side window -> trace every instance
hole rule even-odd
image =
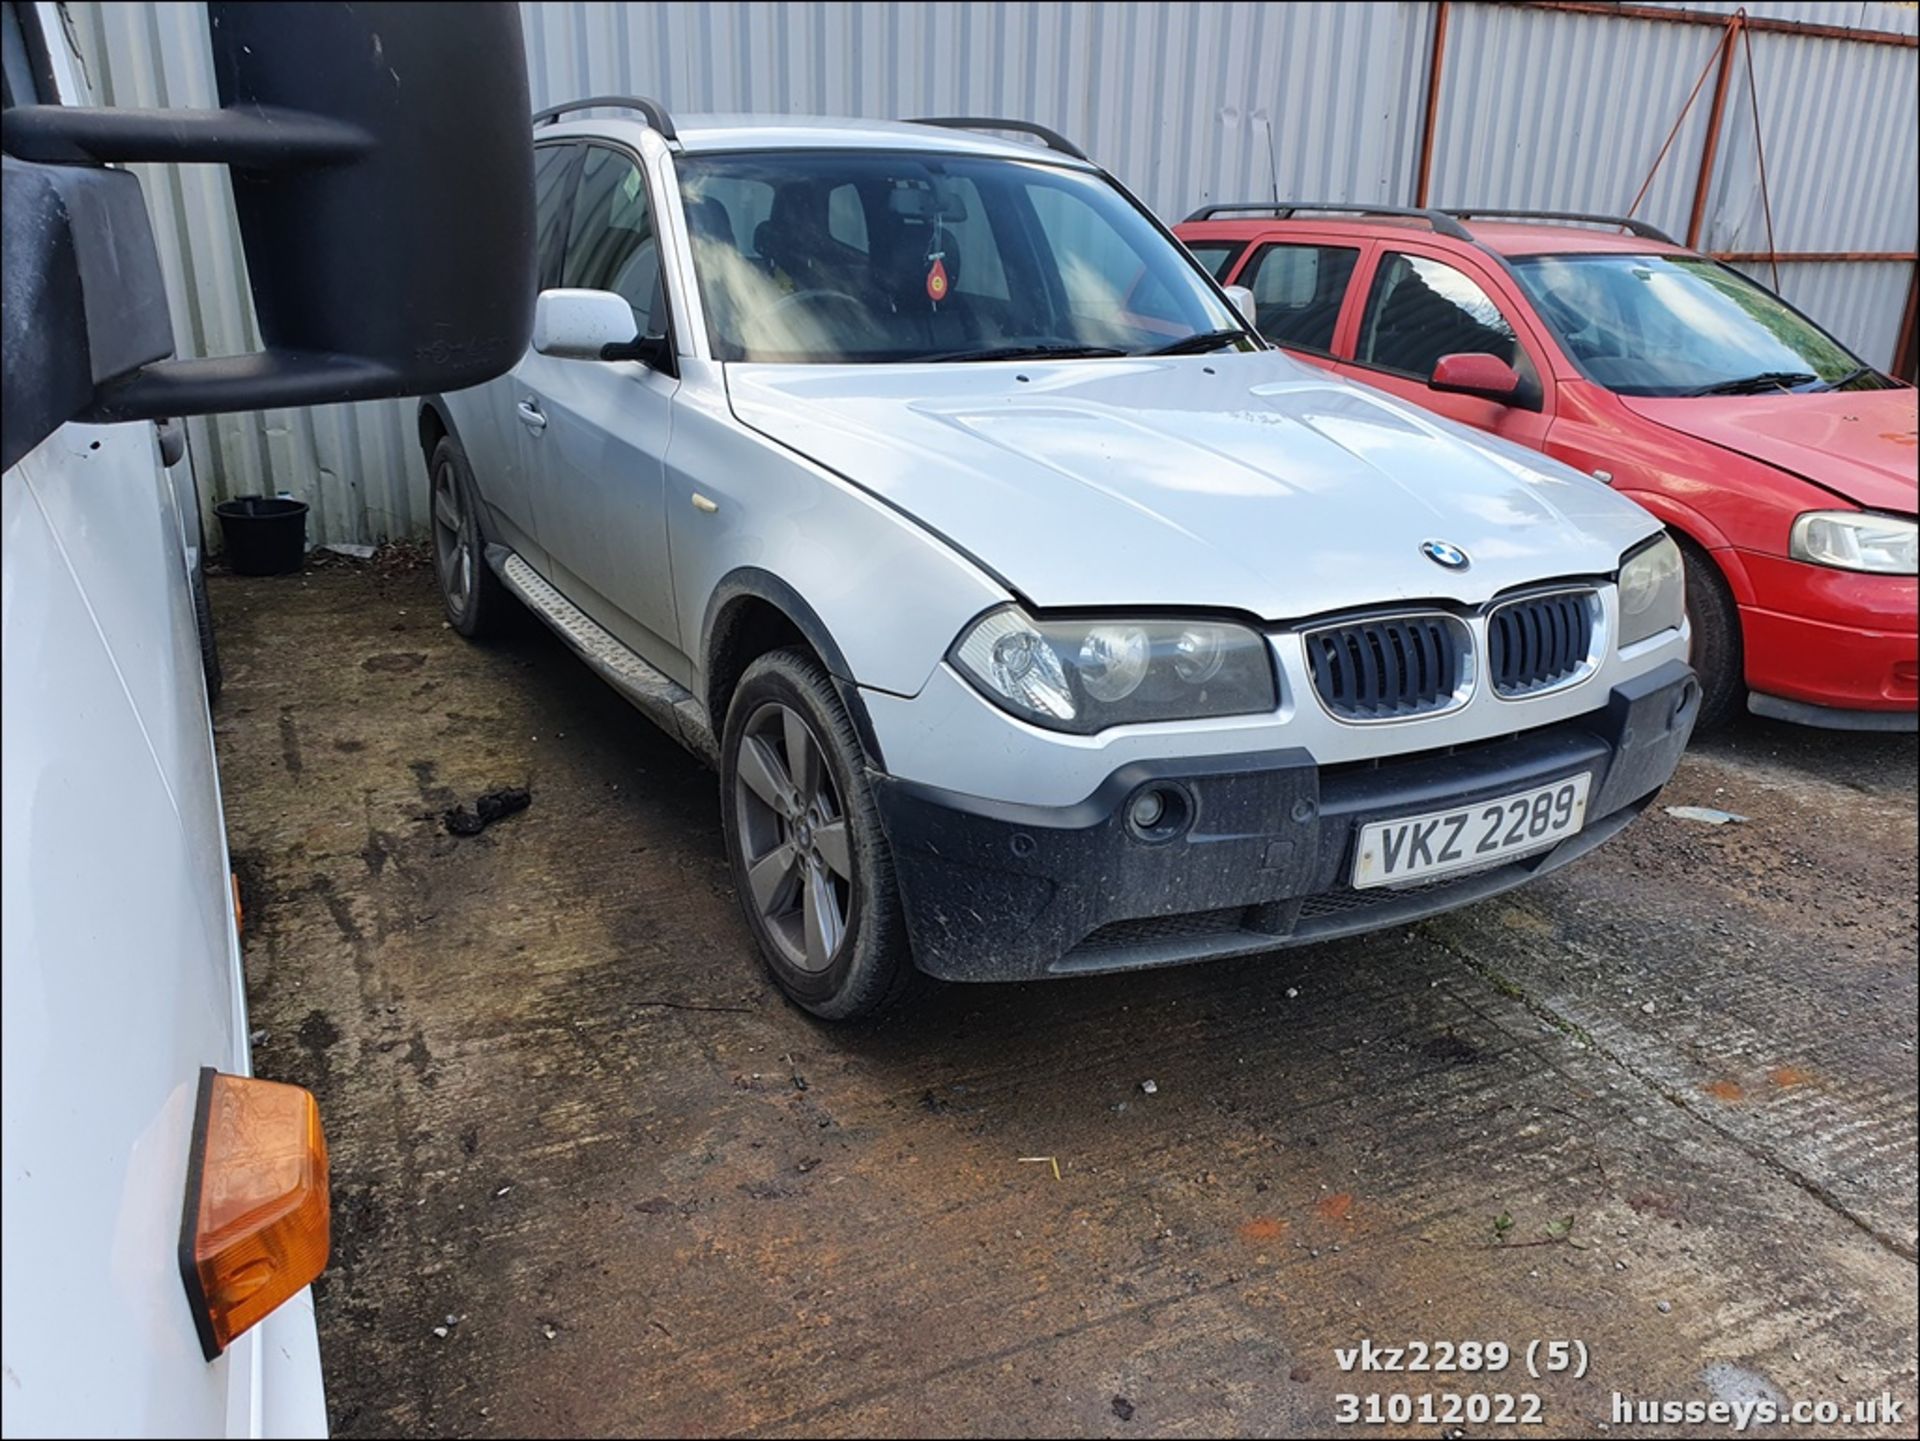
[[[1224,283],[1235,262],[1245,247],[1241,242],[1216,242],[1193,241],[1186,242],[1191,253],[1217,280]]]
[[[1439,260],[1399,253],[1384,255],[1375,278],[1355,355],[1356,361],[1426,381],[1436,362],[1444,355],[1463,352],[1492,354],[1524,373],[1530,370],[1512,327],[1486,292],[1463,272]]]
[[[534,185],[536,203],[537,285],[541,290],[559,286],[573,190],[572,184],[580,147],[573,145],[547,145],[535,149]]]
[[[1240,282],[1252,289],[1256,301],[1257,327],[1268,339],[1287,347],[1324,354],[1331,353],[1336,323],[1360,251],[1353,248],[1269,243],[1256,254]]]
[[[666,311],[657,232],[644,173],[625,154],[600,146],[588,146],[582,163],[562,268],[562,286],[612,291],[628,301],[642,335],[662,335],[666,329]]]
[[[962,216],[957,224],[949,224],[947,230],[956,242],[960,267],[952,276],[955,292],[1002,301],[1009,300],[1010,291],[1002,260],[1002,248],[989,217],[987,204],[974,180],[960,178],[949,181],[949,191]]]
[[[868,230],[864,206],[858,190],[852,183],[837,186],[828,195],[827,217],[828,233],[832,239],[862,254],[869,253]]]

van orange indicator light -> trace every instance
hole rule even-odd
[[[244,908],[240,884],[237,872],[233,872],[230,876],[235,923],[237,936],[244,936]]]
[[[328,1161],[317,1102],[301,1087],[224,1074],[207,1067],[201,1073],[179,1249],[181,1270],[200,1340],[209,1360],[322,1272],[329,1249]]]

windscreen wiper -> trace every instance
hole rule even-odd
[[[1822,386],[1822,390],[1827,391],[1841,390],[1866,377],[1876,375],[1877,371],[1872,366],[1861,366],[1838,379]]]
[[[938,354],[922,357],[925,362],[976,362],[997,360],[1095,358],[1124,356],[1128,352],[1111,347],[1073,343],[1035,343]]]
[[[1818,381],[1818,375],[1805,372],[1773,371],[1727,380],[1685,392],[1686,396],[1731,395],[1756,393],[1771,388],[1785,389]]]
[[[1220,329],[1190,335],[1158,347],[1136,353],[1145,356],[1169,356],[1201,353],[1217,349],[1228,343],[1248,338],[1244,329]]]

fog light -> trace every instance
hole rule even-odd
[[[1137,830],[1150,831],[1159,824],[1166,811],[1166,802],[1161,792],[1150,789],[1141,792],[1134,798],[1129,811],[1129,821]]]
[[[1186,787],[1177,783],[1155,782],[1141,788],[1125,803],[1124,814],[1127,829],[1136,840],[1151,844],[1171,841],[1186,833],[1195,818],[1195,800]]]

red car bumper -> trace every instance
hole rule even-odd
[[[1746,654],[1746,678],[1762,713],[1784,714],[1797,706],[1767,706],[1766,698],[1834,711],[1876,714],[1889,722],[1920,707],[1920,581],[1914,577],[1865,575],[1745,552],[1740,557],[1753,588],[1754,602],[1740,606]],[[1819,715],[1792,714],[1789,718],[1820,721]],[[1834,716],[1831,723],[1847,724],[1843,716]]]

